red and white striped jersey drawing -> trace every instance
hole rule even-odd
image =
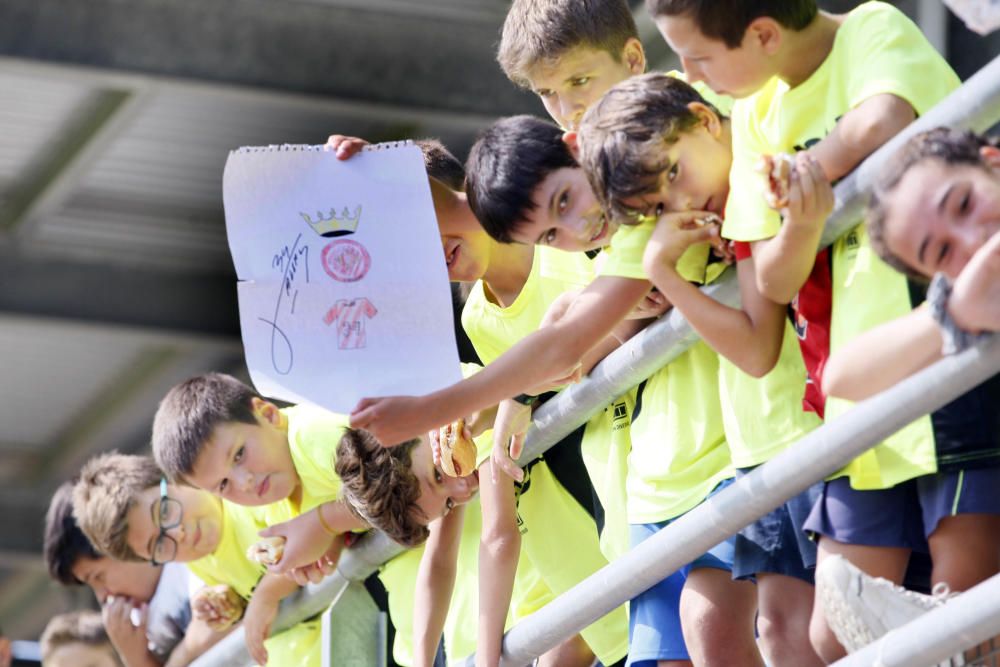
[[[366,347],[366,326],[365,317],[372,318],[379,312],[367,298],[339,299],[322,319],[328,326],[336,322],[337,330],[337,341],[339,349],[357,349]]]

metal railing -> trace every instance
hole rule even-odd
[[[976,348],[940,362],[812,432],[793,447],[702,504],[618,560],[584,580],[505,635],[502,666],[523,665],[644,590],[797,493],[826,476],[917,417],[934,410],[1000,370],[1000,343],[993,337]],[[679,312],[671,312],[630,340],[596,366],[587,378],[568,388],[537,410],[520,461],[528,461],[547,450],[619,396],[673,360],[699,339]],[[824,247],[856,225],[861,216],[869,184],[889,156],[913,134],[942,125],[984,131],[1000,120],[1000,58],[995,58],[937,106],[864,161],[834,189],[838,202],[822,236]],[[383,535],[373,533],[343,555],[338,573],[286,600],[275,625],[276,633],[333,605],[350,581],[364,579],[382,563],[403,550]],[[250,664],[239,629],[193,664],[199,667]],[[738,288],[731,272],[704,291],[730,306],[738,304]]]

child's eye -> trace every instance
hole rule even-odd
[[[557,229],[551,229],[546,232],[543,238],[544,244],[549,245],[553,244],[557,237]]]
[[[435,468],[434,473],[434,478],[435,482],[439,484],[442,483],[443,479],[441,472]]]
[[[665,209],[663,203],[658,203],[654,208],[654,215],[658,218],[663,215]]]
[[[563,213],[568,208],[569,194],[568,192],[563,192],[560,196],[557,203],[557,208],[559,213]]]
[[[668,182],[673,182],[677,177],[679,173],[679,163],[674,163],[669,169],[667,174],[667,178]]]
[[[541,90],[536,90],[536,94],[540,97],[545,98],[549,97],[553,94],[551,90],[547,89],[539,89]]]
[[[455,504],[452,498],[450,497],[446,499],[445,508],[446,508],[445,513],[446,514],[450,513],[454,508]]]
[[[586,76],[581,76],[583,77],[578,77],[571,79],[570,84],[575,87],[579,87],[588,84],[592,77]]]
[[[226,489],[228,486],[228,479],[225,478],[220,481],[218,486],[218,490],[220,494],[224,493]]]
[[[961,200],[959,208],[960,212],[964,213],[968,210],[970,202],[971,197],[971,193],[967,191]]]
[[[236,452],[233,459],[234,463],[239,463],[243,459],[245,451],[245,446],[240,446]]]

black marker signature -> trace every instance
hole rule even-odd
[[[293,314],[299,291],[296,282],[300,268],[304,269],[305,283],[309,283],[309,271],[308,264],[309,246],[299,247],[302,235],[299,234],[290,249],[287,245],[272,257],[272,268],[282,271],[282,277],[272,320],[257,318],[271,327],[271,345],[270,350],[272,365],[276,372],[283,375],[290,373],[294,362],[294,352],[290,339],[278,324],[282,301],[285,296],[292,296],[292,306],[289,314]],[[286,357],[279,360],[279,356]]]

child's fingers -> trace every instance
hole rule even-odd
[[[516,434],[511,437],[509,450],[511,459],[515,461],[520,458],[523,449],[525,437],[523,433]]]
[[[375,411],[378,403],[378,399],[372,398],[362,398],[351,412],[349,419],[350,426],[353,428],[365,428],[371,424],[375,417]]]

